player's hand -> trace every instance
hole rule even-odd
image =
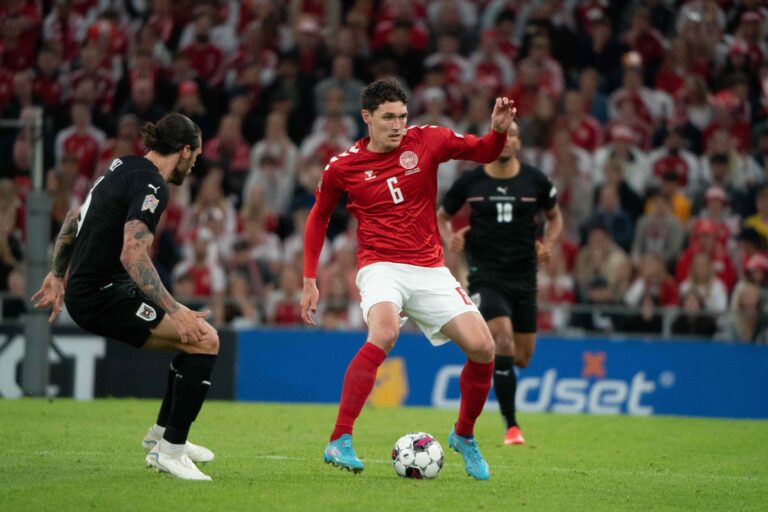
[[[467,226],[453,233],[450,240],[450,248],[451,252],[456,253],[460,253],[463,251],[465,244],[465,234],[470,228],[470,226]]]
[[[513,101],[505,97],[497,97],[491,117],[491,123],[492,129],[500,133],[506,134],[510,128],[514,119],[516,112]]]
[[[304,283],[301,302],[301,312],[302,320],[308,325],[316,326],[316,323],[312,317],[317,311],[317,304],[319,297],[319,292],[316,285],[316,280],[311,278],[304,278]]]
[[[203,319],[211,313],[207,310],[201,311],[194,311],[181,304],[178,310],[168,314],[168,315],[175,325],[180,337],[182,343],[199,343],[207,334],[209,329],[207,323]]]
[[[52,311],[48,321],[52,324],[60,313],[63,301],[64,291],[63,279],[56,277],[50,271],[45,278],[41,287],[32,297],[31,300],[35,308],[42,309],[52,306]]]
[[[538,263],[542,265],[548,265],[551,259],[551,249],[548,244],[543,243],[539,241],[535,241],[535,245]]]

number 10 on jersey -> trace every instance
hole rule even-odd
[[[397,183],[397,177],[394,176],[387,179],[387,184],[393,200],[394,204],[402,203],[404,199],[401,189],[395,186]]]
[[[497,223],[508,223],[512,222],[513,218],[513,204],[508,202],[500,203],[496,203],[497,209]]]

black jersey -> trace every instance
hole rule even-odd
[[[159,219],[167,204],[169,195],[167,184],[154,164],[144,157],[125,156],[114,160],[104,176],[97,180],[80,209],[77,225],[77,233],[70,262],[70,271],[67,287],[68,292],[88,292],[109,283],[131,280],[120,259],[123,246],[124,224],[133,219],[142,220],[154,234]]]
[[[539,211],[552,209],[557,204],[557,191],[549,179],[537,168],[521,163],[519,173],[511,178],[493,178],[487,174],[482,166],[464,173],[458,178],[444,197],[443,207],[448,214],[455,215],[466,201],[471,207],[470,228],[465,237],[465,249],[470,269],[470,280],[474,274],[489,277],[517,277],[527,281],[535,280],[536,266],[535,235],[535,217]]]

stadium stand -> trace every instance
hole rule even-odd
[[[116,155],[143,153],[138,126],[175,109],[200,124],[205,140],[203,156],[186,185],[175,191],[158,233],[154,257],[168,287],[192,305],[210,306],[216,325],[299,324],[303,224],[324,164],[365,133],[357,112],[360,89],[370,80],[394,74],[411,91],[410,118],[421,123],[438,123],[466,133],[484,133],[493,96],[504,94],[516,101],[525,160],[542,168],[556,184],[567,226],[552,263],[539,274],[540,326],[541,331],[664,334],[766,343],[768,281],[768,8],[756,0],[545,0],[523,1],[497,0],[203,0],[9,0],[0,4],[0,119],[19,119],[34,105],[45,108],[45,184],[53,200],[52,228],[55,235],[68,209],[82,203],[91,185]],[[30,188],[31,135],[25,130],[0,130],[0,289],[3,321],[17,319],[29,305],[23,300],[26,195]],[[362,327],[353,272],[354,223],[340,203],[331,222],[321,268],[321,325],[334,330]],[[445,163],[440,176],[441,192],[473,162]],[[450,258],[451,268],[462,276],[464,263]]]

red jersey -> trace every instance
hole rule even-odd
[[[434,126],[410,126],[399,147],[389,153],[375,153],[367,149],[370,138],[363,138],[346,151],[332,158],[324,171],[316,192],[316,202],[309,216],[305,232],[304,276],[316,278],[317,264],[331,213],[343,193],[348,195],[347,210],[358,219],[357,239],[358,243],[357,260],[358,268],[377,262],[394,262],[426,267],[443,266],[443,254],[436,216],[437,170],[439,164],[454,158],[490,164],[498,157],[506,141],[506,135],[492,130],[482,138],[469,135],[459,135],[448,129]]]

